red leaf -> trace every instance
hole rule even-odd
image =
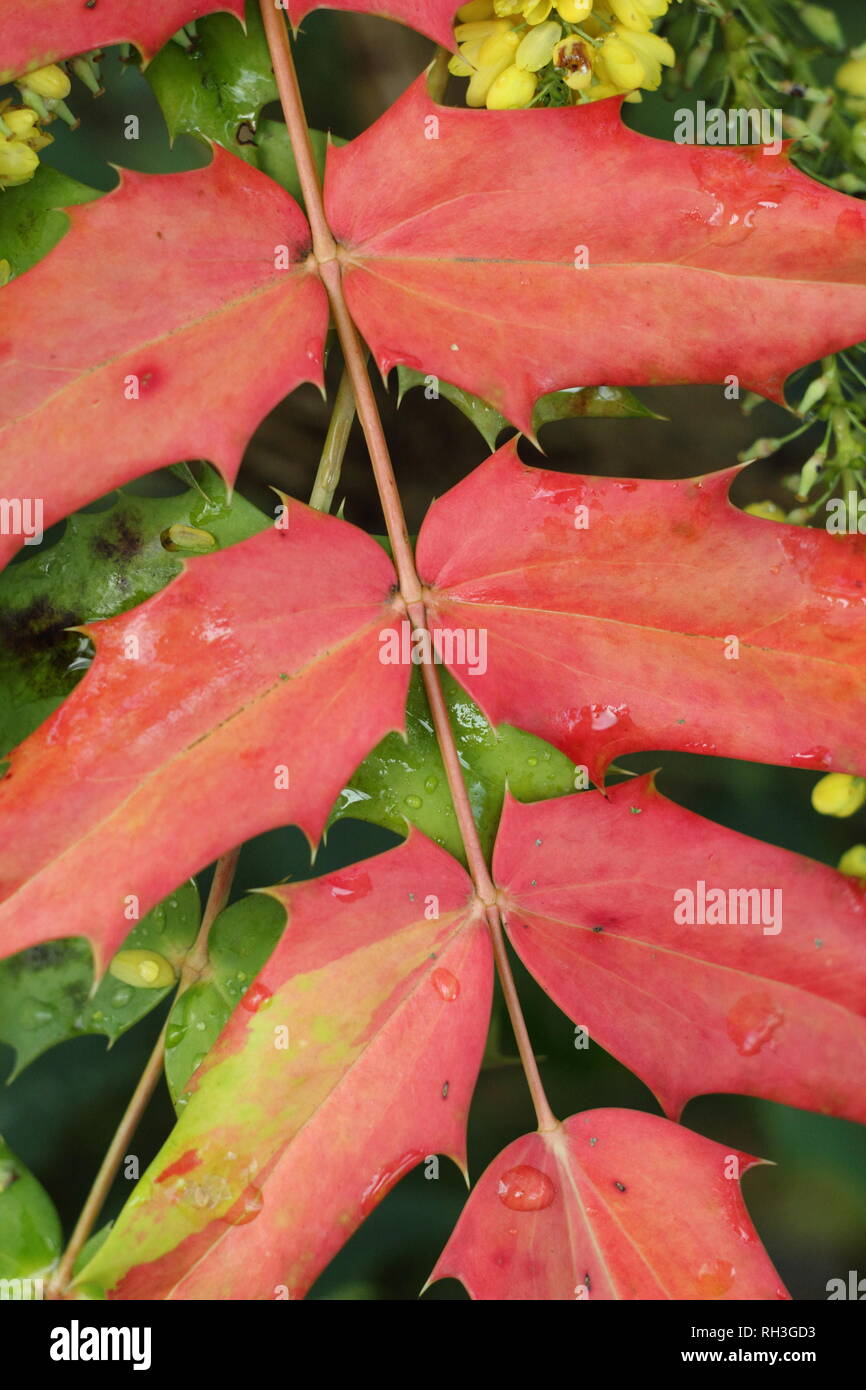
[[[376,124],[344,149],[329,149],[326,186],[329,222],[341,247],[347,302],[383,373],[400,362],[436,375],[495,404],[526,433],[531,433],[532,405],[540,394],[568,386],[719,382],[735,373],[743,386],[779,398],[785,376],[797,367],[866,337],[866,213],[861,202],[810,180],[791,166],[787,154],[686,147],[636,134],[622,124],[616,98],[575,108],[484,113],[436,106],[421,77]],[[574,268],[580,246],[588,249],[589,269]]]
[[[726,500],[733,471],[682,481],[591,478],[531,468],[521,464],[512,441],[433,505],[421,529],[416,557],[422,580],[430,589],[428,609],[432,631],[487,633],[486,671],[455,659],[447,664],[494,724],[506,721],[539,735],[587,766],[599,782],[611,758],[638,750],[671,749],[807,767],[866,772],[862,734],[866,718],[866,569],[862,540],[762,520],[742,513]],[[732,635],[739,640],[739,657],[725,656]]]
[[[228,11],[243,19],[244,0],[142,0],[0,0],[0,83],[39,66],[118,42],[132,41],[148,59],[183,25],[214,11]]]
[[[454,859],[414,831],[409,841],[391,852],[307,883],[271,890],[289,909],[290,923],[275,952],[197,1073],[179,1123],[81,1280],[100,1284],[121,1299],[263,1299],[302,1296],[331,1257],[400,1177],[430,1154],[446,1153],[464,1167],[466,1117],[483,1050],[492,991],[492,955],[484,915],[472,907],[472,882]],[[438,918],[426,920],[430,888],[436,891]],[[286,1050],[276,1041],[282,1025],[289,1031]]]
[[[42,496],[46,526],[82,504],[151,469],[189,458],[208,458],[232,482],[248,438],[262,417],[302,381],[321,382],[323,338],[329,316],[324,288],[303,264],[309,239],[307,223],[293,199],[268,178],[217,146],[210,167],[178,174],[147,175],[124,171],[121,187],[94,203],[69,209],[70,231],[47,257],[3,290],[0,354],[0,492],[5,498]],[[1,536],[0,563],[23,543],[20,536]],[[276,247],[287,246],[291,270],[275,269]]]
[[[338,792],[359,761],[386,732],[403,725],[408,668],[380,663],[377,633],[394,615],[392,563],[372,539],[345,523],[292,503],[288,530],[271,529],[220,553],[192,560],[183,574],[142,606],[92,627],[98,651],[90,671],[53,717],[11,755],[11,769],[0,783],[0,954],[9,954],[49,938],[80,935],[92,941],[99,966],[114,953],[134,921],[176,886],[226,850],[273,826],[295,823],[316,839]]]
[[[749,1218],[737,1179],[758,1161],[655,1116],[621,1109],[599,1109],[570,1117],[554,1132],[524,1136],[503,1150],[477,1183],[430,1279],[460,1278],[473,1298],[488,1300],[706,1300],[788,1298]]]
[[[525,965],[568,1016],[645,1081],[674,1119],[690,1097],[713,1092],[745,1093],[866,1123],[863,1077],[866,1066],[866,887],[836,870],[707,821],[662,797],[649,777],[611,787],[607,800],[596,792],[529,805],[507,800],[494,854],[494,878],[505,887],[507,933]],[[714,909],[700,908],[712,889],[723,889],[726,922],[714,923]],[[768,890],[765,899],[730,898],[729,890]],[[675,921],[688,915],[690,901],[694,906],[693,923]]]
[[[323,4],[306,0],[288,0],[288,11],[291,23],[296,29],[307,15],[319,8],[374,14],[409,26],[450,50],[455,50],[456,46],[452,24],[460,0],[371,0],[324,0]]]

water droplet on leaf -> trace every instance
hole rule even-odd
[[[519,1165],[501,1175],[498,1185],[498,1194],[501,1202],[510,1209],[525,1212],[542,1210],[550,1206],[555,1199],[556,1189],[550,1178],[540,1170],[530,1165]]]

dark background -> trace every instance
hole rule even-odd
[[[796,1299],[824,1299],[827,1279],[866,1269],[866,1131],[848,1123],[738,1096],[708,1096],[690,1102],[684,1123],[712,1138],[775,1162],[747,1173],[743,1187],[753,1218],[783,1279]],[[70,1228],[162,1023],[160,1008],[106,1053],[102,1039],[78,1038],[43,1056],[0,1096],[0,1131],[49,1189]],[[764,405],[749,419],[715,387],[639,391],[637,395],[667,420],[567,421],[543,428],[547,467],[618,476],[682,477],[728,467],[756,436],[786,434],[792,426],[783,411]],[[660,789],[689,808],[767,841],[834,864],[847,846],[866,839],[866,811],[845,822],[816,816],[809,803],[813,773],[689,755],[657,753],[625,760],[635,770],[661,766]],[[351,138],[377,117],[430,60],[432,43],[382,19],[318,12],[305,21],[298,56],[310,124]],[[336,1299],[412,1298],[425,1281],[460,1211],[465,1192],[460,1175],[442,1160],[439,1181],[426,1181],[418,1168],[385,1200],[322,1277],[310,1297]],[[80,130],[61,133],[43,158],[84,182],[108,189],[116,179],[109,162],[158,171],[204,163],[201,145],[183,136],[171,150],[159,110],[142,75],[111,60],[105,64],[107,95],[93,103],[76,88]],[[487,452],[479,434],[447,401],[427,402],[420,391],[410,392],[398,411],[393,389],[379,398],[411,529],[415,531],[430,501],[477,465]],[[597,1046],[576,1052],[573,1026],[515,962],[519,987],[553,1110],[562,1116],[599,1106],[630,1106],[659,1112],[646,1087]],[[264,420],[250,444],[238,488],[270,509],[268,483],[300,497],[308,496],[330,410],[312,387],[303,387]],[[473,1178],[509,1142],[534,1126],[521,1069],[507,1066],[482,1072],[470,1122],[470,1162]],[[235,892],[310,872],[305,843],[289,828],[262,837],[245,848]],[[800,468],[815,444],[808,433],[776,456],[743,472],[732,495],[739,504],[766,497],[792,505],[779,480]],[[337,500],[345,499],[347,519],[378,533],[382,522],[360,431],[354,428]],[[321,872],[387,847],[395,838],[355,821],[337,824],[316,867]],[[166,1091],[159,1091],[133,1145],[144,1170],[173,1121]],[[660,97],[626,109],[629,121],[654,134],[671,138],[673,113]],[[866,18],[859,0],[837,6],[852,44],[866,39]],[[122,138],[122,117],[132,111],[141,115],[142,139],[133,147]],[[426,1298],[462,1298],[461,1287],[450,1281],[434,1286]],[[130,1187],[119,1178],[112,1199],[112,1216]],[[0,1075],[11,1069],[11,1052],[0,1046]],[[545,462],[526,442],[520,446],[527,461]],[[676,1220],[676,1193],[670,1193],[672,1220]]]

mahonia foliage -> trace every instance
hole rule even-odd
[[[240,113],[253,125],[275,90],[261,25],[249,12],[247,109],[206,96],[178,44],[155,59],[149,77],[175,131],[197,131],[215,141],[206,167],[179,174],[125,173],[101,198],[37,164],[47,123],[64,113],[69,77],[48,65],[124,40],[149,60],[174,31],[218,7],[242,20],[242,4],[1,1],[0,76],[17,78],[26,118],[7,112],[0,314],[0,485],[6,509],[40,494],[46,526],[152,469],[204,458],[220,473],[186,471],[187,494],[156,502],[121,493],[106,511],[72,518],[56,548],[1,575],[0,682],[7,702],[0,745],[0,1036],[17,1050],[16,1071],[58,1041],[89,1031],[116,1038],[177,987],[165,1037],[165,1070],[178,1121],[106,1237],[90,1244],[73,1277],[74,1294],[123,1299],[301,1298],[352,1232],[410,1169],[440,1153],[466,1168],[467,1118],[490,1027],[498,932],[561,1010],[651,1087],[665,1117],[611,1108],[554,1120],[537,1101],[539,1131],[513,1140],[476,1183],[432,1278],[458,1277],[475,1299],[770,1299],[788,1296],[748,1217],[738,1180],[756,1160],[679,1126],[685,1102],[709,1091],[740,1093],[866,1123],[866,881],[717,825],[663,798],[652,776],[608,785],[614,759],[659,748],[824,771],[819,809],[847,815],[866,789],[866,561],[862,541],[744,514],[728,500],[736,469],[675,481],[595,478],[524,465],[512,439],[430,507],[414,548],[425,625],[385,547],[350,523],[281,494],[274,519],[229,494],[250,434],[274,405],[303,381],[322,384],[334,265],[318,261],[284,128],[264,121],[261,144],[233,150]],[[507,420],[530,437],[547,419],[647,414],[627,386],[735,382],[780,402],[789,373],[866,339],[866,214],[860,201],[795,169],[791,151],[693,149],[633,133],[610,92],[657,88],[670,44],[649,32],[666,0],[608,0],[618,33],[580,68],[589,5],[474,1],[460,13],[453,73],[469,77],[473,113],[433,101],[424,75],[359,139],[326,151],[323,198],[347,309],[383,375],[399,366],[402,389],[435,378],[492,443]],[[402,834],[404,843],[373,858],[201,914],[193,876],[261,831],[292,823],[316,846],[329,822],[360,815]],[[33,1176],[5,1191],[0,1147],[0,1229],[26,1202],[36,1236],[8,1255],[13,1274],[51,1273],[61,1250],[56,1213]],[[455,47],[450,0],[335,4],[372,11]],[[491,902],[447,789],[460,764],[496,892]],[[192,42],[228,74],[233,20],[222,16]],[[442,719],[410,672],[417,663],[442,667]],[[8,562],[26,538],[5,524],[0,547]],[[290,0],[293,25],[311,8]]]

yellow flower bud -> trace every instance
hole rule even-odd
[[[537,80],[533,74],[512,64],[499,74],[492,83],[486,99],[487,108],[491,110],[503,110],[523,108],[529,105],[535,94]]]
[[[563,77],[566,84],[574,90],[585,90],[592,80],[593,74],[594,51],[591,46],[576,36],[569,36],[557,43],[554,48],[552,58],[553,64]]]
[[[462,22],[480,21],[492,17],[494,13],[493,0],[470,0],[470,3],[464,5],[457,10],[457,19]]]
[[[20,139],[25,139],[30,134],[38,119],[36,112],[28,108],[12,108],[2,112],[2,116],[11,136]]]
[[[838,869],[843,873],[860,878],[866,879],[866,845],[857,844],[845,851],[838,862]]]
[[[479,54],[479,68],[486,68],[496,67],[500,72],[504,67],[513,63],[515,53],[521,42],[520,35],[512,30],[507,33],[493,35],[484,42]]]
[[[159,989],[174,985],[176,977],[173,967],[165,957],[152,951],[141,949],[120,950],[112,960],[108,970],[111,975],[125,983],[140,988]]]
[[[494,18],[487,20],[470,22],[458,25],[455,29],[455,36],[461,48],[465,44],[483,40],[494,34],[508,31],[511,27],[507,20]]]
[[[452,55],[449,59],[448,64],[448,70],[451,75],[464,78],[471,77],[474,67],[467,62],[463,56]]]
[[[781,522],[786,520],[786,512],[770,499],[748,504],[744,509],[750,515],[773,521]]]
[[[548,17],[553,7],[553,0],[531,0],[523,5],[523,17],[530,26],[535,26],[544,22]]]
[[[554,47],[561,35],[561,26],[554,22],[545,22],[531,29],[521,41],[516,51],[514,61],[517,66],[531,72],[536,72],[550,62]]]
[[[590,101],[595,101],[605,99],[614,96],[622,95],[620,89],[612,83],[601,82],[589,87],[587,94]],[[567,77],[566,79],[567,85],[573,85]]]
[[[31,91],[45,99],[63,99],[70,93],[71,83],[66,71],[55,65],[50,65],[30,72],[18,79],[18,85]]]
[[[9,139],[0,134],[0,188],[12,187],[26,182],[32,178],[39,164],[38,154],[23,142]]]
[[[525,0],[494,0],[494,9],[496,14],[501,17],[513,16],[519,14],[523,7]]]
[[[866,97],[866,56],[849,60],[838,69],[836,76],[836,85],[842,90],[856,97]]]
[[[605,38],[601,50],[606,72],[614,85],[622,92],[638,88],[646,78],[646,68],[634,50],[617,32]]]
[[[556,8],[560,16],[566,23],[581,24],[591,15],[593,7],[593,0],[557,0]]]
[[[648,90],[654,90],[660,85],[662,65],[671,66],[676,62],[675,52],[668,42],[652,32],[637,33],[617,25],[614,30],[614,34],[605,39],[602,50],[611,80],[622,86],[619,76],[615,74],[608,55],[613,51],[618,73],[626,76],[630,67],[623,57],[623,48],[631,53],[642,67],[644,72],[642,80],[629,86],[641,86]]]
[[[645,32],[650,30],[652,21],[646,10],[642,5],[640,0],[610,0],[611,8],[616,18],[623,26],[632,31]]]
[[[824,776],[813,788],[811,798],[813,808],[821,814],[844,818],[854,814],[866,801],[866,779],[845,774],[834,773]]]

